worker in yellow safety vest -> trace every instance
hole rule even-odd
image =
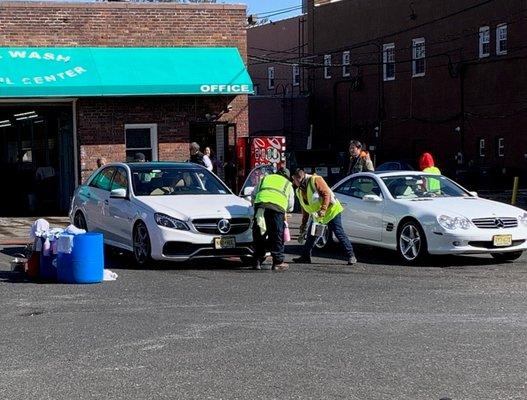
[[[273,261],[272,269],[278,271],[284,271],[289,267],[284,261],[284,241],[285,213],[293,211],[294,205],[294,192],[292,184],[290,181],[290,172],[285,168],[281,168],[277,173],[269,174],[262,179],[259,184],[253,195],[255,211],[255,220],[253,224],[253,238],[255,250],[255,256],[256,262],[255,269],[261,269],[262,264],[265,260],[266,251],[270,250]]]
[[[341,244],[346,249],[348,265],[352,265],[357,262],[352,245],[343,228],[341,219],[341,215],[343,208],[339,201],[335,197],[332,191],[321,176],[306,174],[303,169],[297,169],[293,175],[293,182],[297,188],[296,193],[303,210],[303,217],[300,229],[301,237],[306,230],[307,221],[310,215],[317,223],[326,224],[335,235]],[[292,260],[297,263],[311,263],[311,254],[317,238],[307,229],[307,239],[304,245],[302,255]]]

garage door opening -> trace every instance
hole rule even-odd
[[[3,174],[3,192],[0,196],[0,216],[26,216],[65,215],[69,207],[69,202],[75,186],[73,127],[73,113],[72,104],[43,104],[26,103],[22,104],[0,104],[0,167]]]

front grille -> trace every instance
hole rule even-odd
[[[240,234],[246,231],[250,228],[251,220],[250,218],[236,218],[228,219],[231,225],[231,228],[229,232],[225,234],[221,233],[218,229],[218,224],[221,218],[211,218],[209,219],[196,219],[192,221],[193,224],[197,231],[202,233],[214,235],[235,235]]]
[[[476,227],[483,229],[487,229],[514,228],[518,226],[518,222],[517,218],[511,217],[491,217],[487,218],[483,218],[473,219],[472,221]]]

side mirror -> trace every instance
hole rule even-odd
[[[127,197],[127,193],[126,189],[122,188],[117,188],[119,189],[115,189],[111,190],[110,194],[110,198],[119,198],[124,199]]]
[[[255,189],[255,187],[248,186],[244,188],[242,194],[244,196],[251,196]]]
[[[469,191],[469,194],[473,196],[474,197],[478,197],[478,193],[475,191]]]
[[[366,202],[371,202],[378,203],[383,201],[381,197],[377,195],[373,194],[368,194],[363,196],[362,200]]]

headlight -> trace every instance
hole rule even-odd
[[[438,223],[444,228],[450,230],[459,229],[463,229],[465,230],[470,228],[470,222],[467,218],[457,217],[451,217],[446,215],[442,215],[437,218]]]
[[[527,226],[527,212],[522,215],[521,214],[518,218],[518,221],[525,226]]]
[[[169,216],[161,213],[155,213],[154,216],[155,222],[159,225],[164,227],[171,228],[179,230],[184,230],[188,231],[189,229],[188,225],[184,222],[175,218]]]

